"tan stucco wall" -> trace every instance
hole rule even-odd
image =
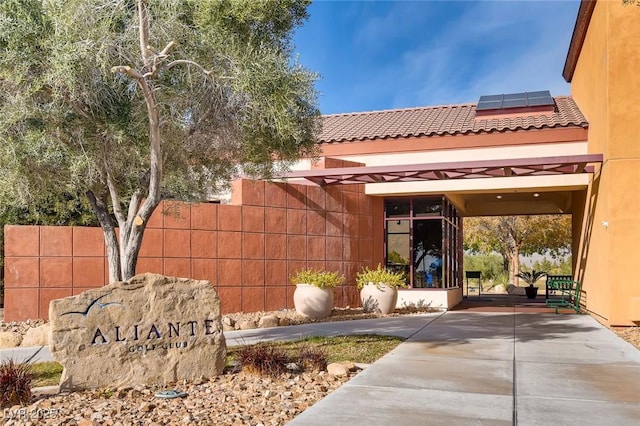
[[[640,309],[634,305],[640,296],[640,280],[637,275],[640,256],[640,46],[640,7],[624,6],[620,0],[610,1],[597,1],[571,83],[573,97],[590,124],[589,129],[588,148],[590,153],[604,153],[604,161],[595,198],[590,193],[586,200],[587,209],[593,204],[593,211],[585,215],[582,228],[583,240],[583,270],[578,272],[583,276],[583,287],[587,293],[587,307],[603,322],[613,325],[630,325],[635,321],[640,321]],[[583,226],[591,222],[593,227]]]

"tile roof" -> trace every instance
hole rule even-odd
[[[475,104],[450,105],[442,106],[330,115],[323,116],[323,130],[320,137],[320,142],[327,143],[415,137],[488,133],[521,130],[566,127],[588,127],[588,123],[571,97],[554,97],[557,108],[552,112],[522,112],[511,115],[495,117],[476,117]]]

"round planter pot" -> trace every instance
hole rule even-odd
[[[392,314],[396,306],[398,295],[397,288],[380,283],[378,284],[371,283],[364,286],[363,287],[360,292],[360,296],[363,308],[365,312],[376,312],[384,314]]]
[[[538,289],[537,287],[527,286],[528,287],[523,287],[525,288],[525,292],[528,299],[535,299],[537,295]]]
[[[297,313],[306,317],[318,319],[325,318],[330,315],[333,307],[334,295],[332,288],[324,289],[312,285],[300,283],[296,285],[296,289],[294,292],[294,305]]]

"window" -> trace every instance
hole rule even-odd
[[[398,198],[385,200],[385,228],[386,264],[387,268],[406,273],[407,283],[413,288],[446,288],[458,286],[461,281],[461,250],[459,225],[460,221],[455,208],[445,196],[435,197]]]

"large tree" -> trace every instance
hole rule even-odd
[[[320,118],[313,85],[316,77],[292,59],[292,33],[307,17],[308,1],[284,0],[263,1],[211,0],[4,0],[0,5],[0,199],[24,205],[56,192],[85,193],[102,227],[107,248],[111,281],[133,277],[146,223],[162,198],[198,199],[218,190],[241,173],[253,176],[269,177],[303,155],[313,155]]]
[[[520,271],[520,255],[545,254],[557,257],[569,253],[571,249],[572,236],[571,215],[529,215],[525,216],[485,217],[464,218],[464,244],[466,249],[476,252],[496,252],[502,255],[503,259],[504,271],[509,273],[509,282],[515,283],[515,277]]]

